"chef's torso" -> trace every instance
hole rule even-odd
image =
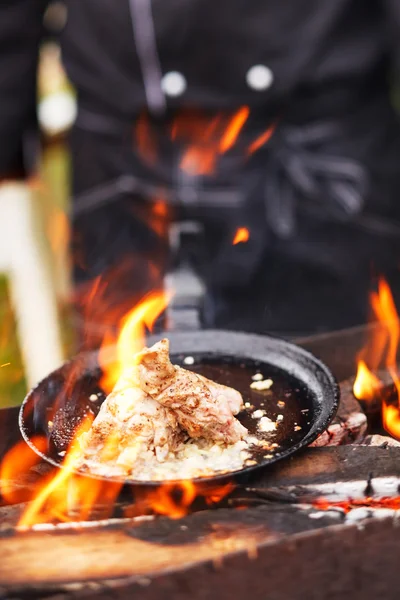
[[[333,98],[331,112],[337,104],[334,95],[336,90],[350,88],[361,89],[381,62],[386,49],[379,2],[360,0],[293,0],[289,4],[280,0],[133,0],[68,0],[68,23],[64,32],[64,56],[70,77],[78,89],[81,101],[129,118],[148,105],[149,88],[154,90],[156,103],[160,88],[167,107],[194,106],[213,110],[244,105],[263,110],[294,100],[297,93],[312,94],[320,86],[327,97]]]

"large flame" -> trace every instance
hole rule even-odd
[[[95,415],[88,413],[76,428],[60,469],[53,470],[30,486],[22,483],[33,480],[31,470],[40,460],[25,443],[21,442],[9,451],[0,466],[0,489],[3,500],[11,504],[30,501],[18,524],[23,529],[42,523],[75,522],[98,518],[104,519],[111,516],[122,486],[121,482],[86,476],[77,472],[78,461],[81,455],[81,442],[83,434],[90,428]],[[170,296],[161,291],[150,293],[122,319],[118,340],[108,336],[100,352],[100,360],[104,374],[102,383],[106,392],[112,389],[121,372],[132,365],[133,356],[144,346],[146,330],[150,330],[158,317],[166,307]],[[192,481],[168,482],[139,495],[133,509],[134,514],[153,513],[167,515],[172,518],[180,518],[188,512],[197,497],[202,497],[207,504],[218,502],[234,488],[232,484],[216,487],[201,485]],[[60,397],[69,397],[79,375],[79,369],[72,369]],[[106,441],[101,456],[114,454],[116,437],[111,434]],[[32,441],[42,452],[46,451],[48,440],[40,437]],[[101,284],[99,278],[94,284],[92,295],[98,294]]]
[[[397,353],[400,336],[400,323],[398,314],[391,290],[385,279],[381,278],[378,283],[378,290],[370,295],[370,299],[372,311],[380,326],[372,329],[370,339],[359,357],[357,375],[353,389],[354,394],[359,400],[370,401],[379,398],[380,392],[384,387],[382,382],[373,374],[372,370],[385,365],[393,381],[397,394],[397,403],[393,404],[382,398],[382,418],[384,428],[394,437],[400,439],[400,380],[397,367]]]

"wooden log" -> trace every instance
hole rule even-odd
[[[141,600],[154,600],[164,598],[202,600],[209,598],[244,600],[289,600],[342,600],[346,597],[356,600],[396,600],[398,596],[398,563],[397,558],[398,528],[394,519],[365,523],[361,529],[356,526],[333,526],[328,528],[299,534],[274,542],[265,542],[258,547],[257,555],[249,555],[242,551],[227,557],[218,565],[206,562],[177,573],[170,573],[155,577],[149,576],[138,581],[132,578],[130,582],[114,582],[106,589],[93,590],[88,596],[99,600],[137,598]]]
[[[287,534],[321,527],[321,523],[308,518],[309,513],[287,505],[274,512],[262,506],[247,510],[222,509],[218,511],[206,511],[190,515],[179,521],[161,517],[154,520],[135,520],[103,526],[72,526],[68,528],[56,526],[40,526],[36,531],[20,532],[4,532],[0,545],[0,581],[6,586],[36,584],[43,582],[78,581],[86,579],[124,577],[133,574],[143,576],[176,568],[184,568],[203,560],[214,561],[218,564],[221,558],[235,552],[243,550],[252,556],[261,540],[273,541]],[[331,519],[328,515],[325,519],[325,525],[331,524]],[[60,565],[66,565],[66,569],[60,569]]]
[[[341,513],[319,516],[316,511],[301,511],[292,507],[279,508],[259,507],[245,511],[227,510],[195,514],[178,521],[163,519],[134,527],[123,525],[86,531],[82,530],[58,532],[31,532],[2,538],[0,546],[0,595],[4,598],[65,598],[130,599],[153,600],[167,598],[178,600],[216,598],[242,600],[253,600],[342,599],[344,594],[356,599],[397,598],[397,558],[398,534],[397,519],[363,521],[363,526],[344,523]]]
[[[400,447],[368,447],[360,445],[348,445],[335,447],[317,448],[310,448],[284,462],[275,464],[269,468],[258,473],[254,479],[258,485],[266,487],[277,485],[284,487],[293,486],[314,485],[347,481],[367,480],[371,478],[390,477],[400,477]]]

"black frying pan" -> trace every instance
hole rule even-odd
[[[224,331],[205,331],[166,334],[171,344],[171,356],[173,362],[200,373],[216,381],[237,388],[251,407],[240,413],[239,418],[252,434],[267,438],[277,445],[271,449],[254,451],[252,458],[253,464],[246,465],[240,470],[200,479],[205,483],[241,477],[291,455],[310,444],[326,429],[336,412],[339,400],[339,388],[333,375],[325,365],[311,354],[299,347],[285,341],[269,337]],[[101,371],[95,353],[80,355],[66,363],[43,380],[27,395],[21,407],[19,421],[22,436],[30,447],[47,462],[57,467],[61,465],[65,451],[79,422],[89,412],[96,414],[105,396],[99,385]],[[251,415],[258,409],[265,410],[268,417],[275,421],[280,414],[278,429],[272,434],[260,434],[257,428],[258,420]],[[266,378],[271,378],[274,383],[270,391],[260,392],[250,389],[254,373],[260,373]],[[160,484],[154,481],[125,480],[126,484],[145,486]],[[37,444],[37,436],[45,437],[47,444],[45,450]],[[148,346],[157,340],[149,338]]]

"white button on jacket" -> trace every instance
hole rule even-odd
[[[173,97],[180,96],[186,90],[187,84],[185,77],[181,73],[177,71],[172,71],[167,73],[162,77],[161,84],[162,91],[167,95]]]
[[[261,64],[252,66],[248,71],[246,75],[246,81],[249,87],[256,91],[263,91],[267,89],[272,85],[274,77],[272,71],[266,66]]]

